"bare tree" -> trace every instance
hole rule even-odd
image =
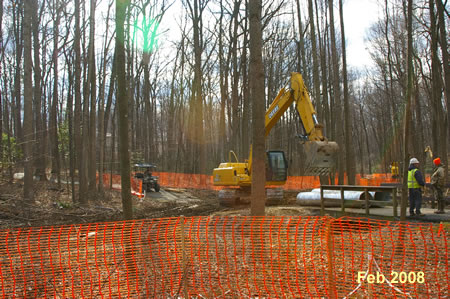
[[[113,39],[109,39],[108,32],[106,30],[104,39],[103,50],[103,58],[101,62],[101,75],[99,91],[99,97],[98,120],[98,139],[99,157],[98,170],[99,176],[98,191],[100,196],[103,196],[103,182],[104,167],[105,143],[105,134],[107,125],[105,122],[105,89],[107,74],[106,75],[107,67],[108,55],[110,48],[110,43]],[[106,18],[106,28],[109,28],[109,21],[110,9],[114,1],[109,3]],[[110,84],[113,85],[111,81]]]
[[[33,101],[32,70],[32,13],[33,5],[32,0],[26,0],[24,4],[23,32],[24,44],[24,150],[25,171],[24,184],[24,199],[27,201],[34,201],[33,194],[33,153],[32,149],[33,137],[33,130],[32,125],[33,113],[32,109]]]
[[[308,0],[308,7],[309,21],[311,41],[311,50],[313,67],[313,71],[314,99],[315,99],[319,117],[322,117],[322,104],[320,100],[320,93],[319,70],[319,61],[317,55],[316,35],[316,31],[314,19],[313,4],[312,0]]]
[[[59,0],[54,0],[53,3],[54,18],[53,37],[53,94],[50,115],[50,138],[52,146],[51,150],[52,154],[52,176],[56,176],[59,187],[61,183],[59,148],[58,135],[57,107],[58,109],[58,82],[59,74],[58,70],[59,62],[58,58],[59,56],[59,49],[58,45],[59,39],[59,28],[61,9],[61,5]]]
[[[413,78],[414,74],[413,65],[413,45],[412,22],[413,14],[412,12],[413,0],[408,0],[407,13],[407,82],[406,103],[404,123],[404,130],[403,134],[404,144],[403,162],[405,166],[403,170],[403,182],[401,202],[401,208],[400,217],[403,222],[406,218],[406,213],[408,193],[408,183],[406,178],[408,177],[408,170],[409,160],[410,156],[408,147],[410,131],[409,130],[411,114],[411,106],[413,87]]]
[[[89,131],[89,153],[87,159],[89,162],[88,166],[89,188],[90,194],[95,193],[96,189],[96,172],[97,168],[96,149],[96,141],[97,137],[96,130],[96,110],[97,92],[96,73],[95,50],[95,22],[96,0],[90,0],[90,18],[89,24],[90,28],[89,37],[88,64],[88,79],[90,86],[90,98]]]
[[[78,199],[80,203],[85,204],[87,200],[86,196],[86,182],[82,179],[83,173],[83,163],[82,156],[83,148],[81,134],[81,79],[82,81],[81,72],[81,48],[80,43],[81,43],[80,20],[80,0],[75,0],[74,10],[75,18],[74,43],[73,47],[75,52],[74,69],[74,90],[75,100],[74,123],[74,132],[76,159],[76,163],[78,171],[79,189],[79,194]]]
[[[261,0],[249,0],[248,6],[250,23],[250,72],[252,75],[250,78],[250,95],[252,103],[252,144],[253,148],[252,159],[252,183],[251,216],[263,216],[265,213],[265,201],[266,197],[265,190],[265,127],[264,123],[265,111],[264,76],[264,71],[262,61],[262,33],[261,16],[262,4]]]
[[[40,14],[43,10],[38,8],[38,0],[34,0],[32,13],[33,27],[32,26],[33,34],[34,65],[34,101],[35,129],[35,139],[45,140],[45,132],[43,127],[41,110],[42,106],[41,73],[40,44],[39,37]],[[35,175],[38,176],[41,181],[47,180],[45,169],[46,164],[45,149],[45,142],[38,142],[36,151],[35,152]]]
[[[244,35],[244,39],[242,48],[242,61],[241,65],[242,83],[242,94],[243,100],[241,129],[242,133],[241,142],[241,154],[246,156],[249,152],[250,140],[250,136],[249,132],[250,126],[250,118],[249,79],[248,56],[247,52],[248,46],[248,25],[249,21],[247,15],[248,17],[248,10],[246,6],[246,16],[243,21],[244,23],[243,29]]]
[[[238,61],[238,40],[239,18],[239,13],[241,2],[241,0],[234,0],[233,5],[233,11],[231,15],[232,24],[233,27],[231,39],[231,51],[232,59],[231,58],[232,69],[231,95],[232,117],[231,121],[232,135],[232,147],[237,151],[239,148],[239,136],[240,138],[239,129],[240,122],[239,109],[239,83],[240,75]]]
[[[323,110],[324,103],[320,99],[320,92],[319,69],[319,59],[317,56],[316,33],[313,4],[312,0],[308,0],[308,7],[309,21],[311,40],[311,47],[313,74],[313,83],[314,87],[313,92],[315,100],[319,118],[325,118],[323,114]],[[325,176],[321,176],[320,179],[321,183],[327,184],[328,178]],[[326,89],[326,85],[324,85],[324,89]]]
[[[444,4],[442,0],[436,0],[437,4],[437,10],[439,23],[440,39],[443,63],[444,73],[445,91],[445,95],[447,103],[447,107],[450,107],[450,71],[449,56],[449,52],[447,38],[447,31],[448,27],[446,27],[446,20],[444,14],[445,9]],[[450,109],[447,109],[448,117],[448,121],[450,121]],[[449,140],[450,138],[450,127],[447,127],[449,134]],[[448,20],[448,11],[447,13],[447,22]]]
[[[298,52],[297,57],[298,65],[297,67],[299,72],[301,72],[304,77],[306,81],[306,84],[309,85],[309,83],[307,79],[309,76],[307,75],[306,68],[306,56],[305,51],[306,53],[305,44],[305,37],[304,39],[305,32],[303,28],[303,24],[301,16],[301,9],[299,0],[296,0],[297,15],[298,27],[299,35],[298,48]]]
[[[13,26],[15,42],[15,57],[16,63],[15,68],[14,91],[14,98],[15,102],[12,106],[14,115],[14,134],[19,144],[20,144],[23,139],[22,127],[21,120],[21,64],[23,48],[23,27],[19,25],[21,25],[21,17],[23,10],[23,2],[19,2],[17,6],[13,6]]]
[[[338,56],[336,45],[336,37],[334,23],[334,11],[333,0],[328,0],[330,19],[331,56],[332,61],[333,95],[334,103],[335,108],[333,112],[336,116],[336,120],[335,124],[339,124],[342,123],[341,97],[340,80],[340,76]],[[343,155],[347,148],[343,152],[343,130],[342,126],[338,125],[336,127],[336,140],[341,147],[341,149],[337,156],[338,158],[338,169],[339,175],[338,180],[338,184],[344,184],[344,166]]]
[[[119,110],[119,124],[120,146],[121,188],[123,211],[124,219],[132,219],[133,215],[131,194],[130,177],[130,162],[129,145],[128,130],[129,126],[128,115],[128,104],[125,73],[125,54],[124,41],[125,43],[124,24],[128,2],[120,0],[116,0],[116,37],[115,50],[117,61],[117,99]]]
[[[443,71],[442,69],[444,80],[444,97],[446,100],[447,116],[442,123],[442,152],[444,165],[447,165],[446,170],[446,179],[448,182],[449,164],[448,155],[445,154],[448,152],[448,142],[450,139],[450,70],[449,51],[447,39],[447,31],[446,22],[444,16],[444,5],[442,0],[436,0],[437,6],[439,37],[441,52],[442,53]],[[449,20],[447,14],[447,25]],[[447,128],[447,132],[445,132],[445,128]]]
[[[342,0],[339,0],[340,23],[341,27],[341,43],[342,49],[343,69],[343,73],[344,101],[344,124],[345,128],[346,168],[347,172],[348,184],[353,185],[355,184],[355,164],[353,146],[351,143],[353,142],[352,134],[351,121],[353,118],[353,114],[350,107],[349,102],[349,91],[347,73],[346,43],[345,39],[345,35],[343,15],[343,9]]]
[[[203,38],[203,30],[202,15],[208,3],[208,1],[193,0],[192,6],[189,0],[185,2],[187,4],[193,24],[193,36],[194,58],[194,78],[192,84],[192,120],[191,132],[193,135],[193,149],[192,153],[193,165],[193,169],[194,173],[205,173],[207,156],[205,144],[204,129],[203,120],[204,122],[203,108],[202,79],[202,55],[204,43]]]
[[[225,110],[227,101],[228,93],[228,61],[225,56],[224,49],[225,48],[224,43],[225,35],[223,27],[224,27],[223,22],[224,14],[225,16],[223,1],[221,0],[220,3],[219,28],[218,44],[219,73],[220,99],[219,126],[219,155],[218,155],[220,159],[225,159],[226,154],[225,147],[227,143],[226,123],[225,116]]]
[[[321,36],[319,22],[319,17],[318,13],[317,0],[315,0],[316,11],[317,31],[319,45],[320,61],[320,66],[322,81],[322,93],[323,117],[325,125],[326,136],[330,136],[333,137],[334,131],[331,124],[331,109],[329,105],[328,90],[328,82],[327,71],[329,64],[327,60],[325,36],[322,35],[322,39]]]
[[[4,91],[2,87],[0,82],[0,161],[3,161],[3,120],[3,100],[2,95]],[[3,18],[3,0],[0,0],[0,60],[3,61],[4,57],[3,34],[2,28]],[[2,68],[1,64],[0,66],[0,70]]]

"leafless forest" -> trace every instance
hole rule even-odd
[[[253,75],[250,60],[250,38],[248,4],[246,0],[134,0],[128,3],[122,0],[0,0],[0,116],[0,159],[4,175],[9,176],[22,169],[44,180],[47,168],[55,178],[67,173],[79,183],[79,191],[74,200],[88,200],[87,194],[102,192],[102,172],[120,172],[120,128],[128,135],[129,161],[156,163],[159,171],[210,174],[219,163],[228,159],[228,150],[234,150],[240,159],[247,159],[252,137],[252,108],[250,82]],[[300,72],[304,77],[327,137],[340,145],[338,162],[339,182],[347,172],[350,184],[356,173],[389,172],[389,164],[403,160],[404,150],[421,161],[428,161],[424,150],[427,145],[448,165],[449,123],[450,116],[449,7],[446,0],[414,0],[412,14],[412,78],[408,145],[404,144],[403,134],[407,104],[407,0],[377,0],[383,14],[365,35],[374,67],[353,69],[347,65],[345,26],[343,22],[343,0],[264,0],[261,19],[264,99],[266,108],[289,80],[290,72]],[[303,132],[296,110],[290,108],[266,141],[266,148],[283,149],[288,155],[290,175],[301,175],[302,158],[297,135]],[[119,118],[120,88],[125,99],[122,103],[127,109],[128,129]],[[124,31],[116,32],[116,6],[124,10]],[[123,42],[123,51],[117,52],[116,41]],[[420,165],[426,172],[427,162]],[[101,182],[96,185],[96,173]]]

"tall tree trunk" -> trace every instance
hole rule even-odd
[[[425,146],[424,126],[418,125],[416,130],[410,132],[416,132],[411,136],[414,136],[414,144],[413,148],[414,152],[414,156],[418,158],[420,162],[423,161],[421,168],[425,175],[424,169],[425,170],[426,153],[424,152]],[[420,124],[423,119],[424,111],[423,107],[421,105],[420,89],[420,84],[417,76],[414,76],[413,83],[413,93],[412,97],[414,109],[411,110],[416,112],[415,113],[416,122]]]
[[[74,123],[75,144],[76,162],[76,166],[78,170],[79,191],[79,195],[78,199],[80,203],[85,204],[86,202],[86,185],[84,180],[82,180],[83,163],[82,156],[83,148],[82,144],[81,131],[81,84],[82,79],[81,74],[81,53],[80,44],[81,40],[80,25],[80,0],[76,0],[74,5],[75,21],[74,44],[75,59],[74,64],[75,75],[74,73],[74,90],[75,100]]]
[[[356,173],[354,156],[352,132],[351,123],[353,116],[349,103],[348,81],[347,74],[347,69],[346,48],[345,35],[343,15],[343,9],[342,0],[339,0],[340,21],[341,29],[341,38],[342,50],[343,64],[344,98],[344,120],[345,132],[346,164],[348,183],[350,185],[355,185],[355,173]]]
[[[442,105],[441,104],[441,91],[440,76],[438,68],[440,67],[440,63],[439,59],[437,55],[438,50],[437,48],[438,42],[437,37],[436,20],[434,8],[434,0],[429,0],[430,25],[431,47],[431,82],[431,91],[432,119],[432,144],[433,154],[437,156],[441,155],[440,149],[441,135],[440,129],[440,125],[442,121],[441,116]]]
[[[19,1],[19,4],[15,7],[13,7],[13,21],[15,41],[15,53],[16,63],[15,68],[14,91],[14,98],[15,102],[13,106],[14,116],[14,134],[16,138],[16,142],[19,144],[22,144],[23,137],[21,121],[21,65],[23,46],[23,27],[19,25],[21,24],[21,20],[20,16],[23,8],[23,3]]]
[[[110,120],[112,102],[114,93],[115,92],[116,74],[116,54],[114,51],[112,66],[112,70],[109,83],[108,96],[107,98],[105,111],[104,116],[104,137],[106,140],[106,135],[108,131],[109,124],[113,122],[114,120],[114,115],[113,115]]]
[[[195,156],[197,160],[198,173],[204,174],[206,171],[206,164],[207,156],[204,138],[204,127],[203,122],[204,118],[203,113],[202,73],[202,48],[203,46],[201,21],[203,8],[197,6],[202,5],[199,0],[194,0],[194,9],[196,16],[194,19],[194,54],[195,58],[194,73],[194,79],[195,103],[195,129],[198,134],[195,146]]]
[[[403,222],[406,218],[406,214],[408,193],[408,188],[407,181],[409,160],[410,156],[408,147],[409,141],[410,130],[409,130],[411,115],[411,109],[413,82],[413,52],[412,29],[412,21],[413,15],[412,10],[413,0],[408,0],[407,17],[407,79],[406,102],[406,106],[405,110],[403,139],[404,141],[403,166],[403,181],[401,203],[401,207],[400,218]]]
[[[111,123],[112,129],[111,127],[112,132],[111,145],[111,153],[110,160],[111,158],[110,169],[110,189],[112,189],[113,182],[112,179],[115,168],[114,167],[116,164],[116,154],[116,125],[117,115],[116,111],[117,105],[115,105],[113,110]]]
[[[330,115],[330,111],[328,95],[328,91],[327,68],[328,66],[326,58],[328,56],[326,55],[325,38],[323,38],[324,42],[322,45],[319,23],[318,11],[317,6],[317,1],[315,1],[316,10],[316,14],[318,33],[319,49],[320,57],[320,61],[322,80],[322,96],[323,114],[322,118],[325,125],[325,131],[324,129],[325,136],[332,136],[331,120]],[[334,184],[334,180],[332,183]]]
[[[34,111],[36,131],[35,134],[35,140],[45,140],[45,134],[43,129],[41,109],[42,105],[41,76],[40,45],[39,40],[39,28],[40,20],[38,16],[38,0],[34,0],[33,3],[32,17],[33,23],[33,37],[34,59],[34,105],[35,109]],[[38,142],[35,152],[35,175],[42,181],[48,180],[47,179],[45,171],[46,165],[46,157],[45,152],[46,146],[45,142]]]
[[[336,115],[336,124],[342,124],[341,94],[340,85],[340,75],[338,57],[336,43],[334,21],[334,11],[333,0],[328,0],[330,19],[330,27],[331,47],[333,78],[333,95],[335,106],[336,107],[334,111]],[[344,142],[343,133],[344,131],[341,125],[336,125],[336,140],[341,147],[341,149],[337,156],[338,172],[338,184],[341,185],[344,183],[344,164],[343,157],[346,150],[348,150],[347,148],[343,149],[343,140]]]
[[[244,27],[244,40],[242,54],[242,61],[241,70],[242,76],[243,100],[242,123],[241,127],[242,129],[241,154],[247,158],[249,154],[250,134],[249,136],[250,114],[250,102],[249,80],[247,56],[248,38],[248,19],[246,13],[246,18],[243,20],[245,24]]]
[[[313,69],[313,82],[314,86],[313,90],[314,94],[313,98],[315,99],[316,106],[317,108],[319,121],[326,118],[323,115],[323,108],[324,104],[320,99],[320,92],[319,69],[319,60],[317,56],[316,34],[315,29],[314,15],[313,4],[312,0],[308,0],[308,9],[310,29],[311,41],[311,46]],[[327,176],[320,176],[320,180],[322,184],[327,184],[328,179]],[[297,5],[298,7],[298,0]]]
[[[436,0],[437,8],[438,26],[437,30],[439,31],[439,40],[441,48],[442,58],[442,71],[444,79],[443,81],[444,85],[444,98],[447,104],[447,116],[442,113],[441,134],[441,158],[444,165],[447,165],[446,170],[446,181],[448,181],[449,164],[448,155],[448,140],[450,140],[450,63],[448,55],[447,30],[446,24],[445,20],[449,21],[448,16],[446,20],[444,17],[444,5],[441,0]]]
[[[68,125],[69,157],[69,170],[71,182],[71,188],[72,202],[76,204],[75,189],[75,163],[74,144],[73,139],[74,141],[73,126],[73,76],[74,78],[73,64],[71,58],[67,58],[68,70],[68,75],[69,85],[67,97],[67,109]]]
[[[104,106],[105,100],[104,89],[99,96],[98,120],[98,146],[99,158],[98,175],[99,179],[98,184],[98,190],[99,196],[103,197],[103,187],[104,181],[103,183],[104,165],[105,143],[105,139],[104,110]],[[106,75],[103,71],[103,83],[106,79]]]
[[[95,20],[96,0],[90,0],[90,22],[89,45],[89,73],[88,73],[90,88],[90,108],[89,131],[89,164],[88,168],[89,176],[89,190],[91,195],[95,193],[96,189],[96,172],[97,166],[96,151],[96,140],[97,136],[96,131],[96,105],[97,97],[96,74],[95,51]]]
[[[356,129],[356,133],[358,145],[358,150],[360,166],[360,177],[364,177],[365,172],[364,157],[364,146],[363,141],[364,143],[364,138],[362,133],[362,129],[361,127],[358,119],[355,119],[354,122],[354,126]]]
[[[23,32],[24,44],[24,150],[24,167],[25,171],[24,176],[24,200],[32,202],[34,201],[33,194],[33,153],[32,149],[33,137],[33,130],[32,126],[33,114],[32,108],[33,102],[32,69],[32,32],[31,28],[33,3],[32,0],[26,0],[24,4]]]
[[[361,103],[360,104],[359,106],[360,110],[360,115],[362,122],[362,126],[364,129],[366,145],[367,154],[368,166],[368,173],[371,174],[372,172],[371,155],[368,132],[363,111],[363,107]]]
[[[304,34],[303,26],[301,18],[301,10],[299,0],[296,0],[297,16],[298,24],[299,28],[299,32],[298,53],[298,71],[301,72],[305,81],[306,86],[309,86],[309,77],[307,74],[306,68],[306,64]],[[313,23],[313,19],[311,19],[312,24]]]
[[[250,72],[252,75],[250,78],[250,95],[252,103],[252,141],[253,147],[251,171],[252,181],[251,192],[252,196],[251,203],[251,216],[263,216],[265,213],[265,202],[266,198],[265,191],[265,126],[264,122],[265,114],[264,72],[262,60],[262,35],[261,16],[262,4],[261,0],[249,0],[250,38]]]
[[[175,81],[177,74],[177,69],[179,68],[178,59],[180,55],[183,55],[178,47],[174,64],[170,86],[170,95],[169,99],[167,116],[168,122],[167,127],[168,141],[168,155],[171,159],[167,166],[167,170],[170,172],[174,172],[175,166],[174,159],[176,155],[176,147],[175,120],[176,106],[175,99],[176,95],[175,94],[176,90],[175,85]]]
[[[116,41],[117,69],[117,98],[119,109],[120,160],[121,176],[121,190],[124,219],[132,219],[133,215],[132,210],[132,205],[130,179],[130,161],[129,146],[128,129],[129,125],[128,116],[128,104],[125,71],[125,57],[124,40],[125,36],[124,31],[124,24],[126,11],[128,2],[120,0],[116,0]]]
[[[144,70],[143,97],[144,114],[143,117],[147,128],[144,132],[145,139],[145,144],[148,145],[149,150],[148,151],[148,156],[144,159],[150,159],[155,160],[154,154],[155,156],[152,145],[154,136],[154,132],[152,115],[151,93],[149,64],[148,59],[149,53],[143,53],[144,59],[143,58]]]
[[[192,113],[193,117],[192,121],[193,139],[192,157],[193,163],[193,169],[194,173],[205,173],[207,156],[205,142],[203,120],[204,122],[203,110],[202,75],[202,64],[203,38],[202,15],[208,1],[193,0],[193,7],[188,0],[186,3],[188,6],[193,24],[193,36],[194,58],[194,79],[192,85]]]
[[[226,157],[226,153],[225,149],[227,142],[226,126],[225,115],[225,110],[227,99],[227,84],[226,86],[228,72],[227,71],[228,66],[227,66],[223,49],[224,49],[224,39],[223,20],[224,12],[223,1],[221,0],[220,5],[221,12],[219,18],[219,50],[219,74],[220,88],[220,92],[221,100],[220,98],[219,132],[219,158],[222,162]]]
[[[388,0],[385,0],[385,37],[387,45],[387,57],[389,77],[389,88],[388,97],[390,101],[391,105],[392,121],[392,140],[393,138],[392,151],[393,152],[392,159],[394,161],[399,161],[401,153],[400,145],[396,137],[398,127],[397,112],[393,94],[394,94],[394,86],[393,67],[391,46],[391,42],[389,34],[389,22],[390,18],[389,13],[389,7]]]
[[[102,75],[99,94],[98,124],[99,154],[99,165],[98,170],[99,176],[98,191],[100,196],[103,197],[104,188],[103,187],[104,160],[105,150],[105,127],[106,129],[105,120],[105,95],[106,73],[107,59],[109,50],[108,31],[106,31],[105,36],[104,48],[102,66],[101,73]],[[111,5],[108,6],[106,21],[106,28],[109,28],[109,17]]]
[[[232,148],[239,153],[238,154],[238,157],[244,154],[238,152],[239,146],[239,127],[240,123],[239,110],[239,80],[238,53],[237,45],[238,43],[238,26],[239,28],[238,19],[241,0],[235,0],[234,5],[232,17],[233,23],[232,47],[231,49],[232,53],[232,61],[233,71],[232,75],[233,79],[231,88],[232,112]]]
[[[59,151],[58,130],[57,113],[58,99],[58,82],[59,78],[58,67],[58,58],[59,54],[58,47],[58,43],[60,15],[60,5],[59,0],[54,0],[53,5],[54,12],[55,14],[54,18],[53,39],[53,71],[53,94],[50,115],[50,132],[52,147],[52,176],[56,176],[58,183],[59,189],[61,184],[60,171],[60,162]]]
[[[308,0],[309,23],[310,25],[312,61],[313,65],[313,71],[314,97],[316,104],[319,119],[323,118],[322,109],[322,104],[320,100],[320,92],[319,69],[319,61],[317,55],[316,37],[315,28],[313,6],[312,0]]]
[[[90,196],[89,189],[89,166],[90,158],[89,153],[90,149],[89,142],[90,126],[89,122],[90,118],[89,109],[90,105],[90,78],[89,76],[91,69],[89,68],[90,48],[88,48],[88,55],[83,54],[83,78],[81,82],[83,83],[82,106],[82,115],[81,124],[82,128],[81,137],[82,141],[81,156],[81,167],[79,171],[80,177],[80,198],[83,199],[79,202],[83,205],[87,205]],[[86,35],[83,31],[82,48],[86,50]],[[87,12],[84,8],[86,2],[83,2],[82,12]],[[85,20],[85,17],[83,16],[82,20]]]
[[[3,100],[2,96],[5,90],[3,90],[1,84],[0,87],[0,162],[3,162],[4,157],[3,152],[3,120],[4,122],[3,115]],[[4,53],[3,38],[2,30],[3,18],[3,0],[0,0],[0,57],[4,58],[3,57]]]
[[[441,52],[442,54],[443,69],[444,83],[444,97],[446,100],[447,114],[446,118],[442,123],[442,151],[443,155],[441,159],[443,160],[444,165],[446,165],[446,181],[448,181],[449,165],[448,154],[448,140],[450,140],[450,71],[449,50],[447,41],[447,37],[446,22],[444,16],[444,6],[442,0],[436,0],[437,6],[438,22]],[[446,21],[449,21],[448,16]]]

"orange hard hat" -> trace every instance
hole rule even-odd
[[[439,157],[435,159],[434,158],[433,163],[436,165],[434,166],[439,166],[441,163],[441,161]]]

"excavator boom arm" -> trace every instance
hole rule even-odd
[[[265,136],[267,137],[271,130],[289,107],[294,103],[306,135],[306,141],[302,143],[305,154],[303,160],[305,174],[314,175],[323,175],[329,173],[334,166],[333,154],[338,151],[338,145],[334,142],[330,142],[323,136],[323,126],[318,123],[316,112],[312,103],[307,89],[302,78],[301,74],[295,72],[291,74],[291,81],[289,90],[281,89],[279,93],[268,109],[265,115]]]
[[[266,112],[265,117],[265,136],[267,137],[274,126],[289,107],[295,102],[295,106],[301,120],[309,141],[324,141],[325,139],[322,132],[322,125],[318,124],[315,110],[310,99],[309,94],[302,77],[300,73],[291,73],[291,88],[287,92],[283,87]]]

